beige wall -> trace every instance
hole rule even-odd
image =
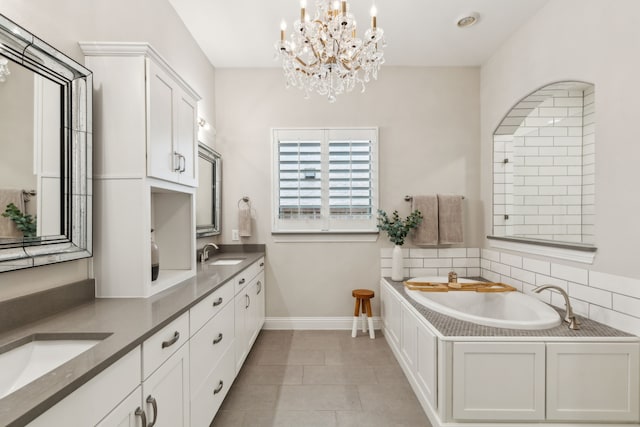
[[[365,93],[356,92],[342,96],[333,105],[319,95],[305,101],[303,92],[296,89],[285,90],[282,71],[278,69],[216,69],[216,108],[217,138],[215,148],[223,155],[223,243],[231,243],[231,230],[237,227],[237,200],[244,195],[250,196],[256,217],[253,237],[243,240],[249,243],[267,243],[267,317],[349,316],[353,309],[351,289],[363,287],[378,290],[380,247],[392,247],[385,234],[375,243],[284,243],[275,241],[271,234],[271,160],[270,131],[271,127],[379,126],[380,206],[388,212],[397,209],[404,215],[408,214],[410,205],[402,200],[405,194],[455,193],[465,195],[465,246],[478,246],[481,241],[482,222],[479,195],[479,70],[475,68],[403,68],[383,67],[379,80],[369,84]],[[377,312],[377,297],[373,305]]]
[[[22,26],[77,61],[83,64],[84,58],[78,45],[78,41],[149,41],[203,98],[199,105],[200,115],[212,123],[215,117],[214,102],[214,70],[185,27],[167,0],[94,0],[90,1],[80,0],[0,0],[0,13]],[[0,274],[0,300],[78,280],[87,278],[89,263],[86,259],[43,267]]]
[[[506,42],[481,69],[482,199],[484,203],[484,233],[491,234],[491,171],[492,133],[503,117],[518,100],[541,86],[560,80],[581,80],[594,83],[596,104],[596,220],[595,239],[598,250],[592,270],[640,279],[640,271],[637,267],[637,248],[640,237],[638,218],[640,203],[636,188],[640,178],[640,169],[637,165],[640,154],[640,146],[634,127],[640,117],[640,98],[636,89],[640,68],[640,59],[634,54],[640,44],[640,30],[634,19],[640,12],[640,3],[636,0],[618,0],[611,2],[596,0],[551,0],[539,13]]]

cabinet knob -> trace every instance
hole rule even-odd
[[[222,380],[221,381],[220,379],[219,384],[213,392],[214,395],[219,393],[222,389],[224,384]]]
[[[264,265],[264,262],[262,262],[258,265],[261,267],[265,266]]]
[[[213,307],[215,307],[221,305],[223,301],[223,299],[224,298],[220,297],[215,301],[213,303]]]
[[[243,278],[237,283],[242,284],[246,283],[245,282],[245,278]]]
[[[162,343],[162,347],[163,349],[171,346],[176,343],[179,339],[180,337],[180,333],[177,331],[175,331],[174,335],[170,340],[164,341]]]

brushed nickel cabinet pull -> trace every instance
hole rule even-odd
[[[242,284],[246,283],[245,282],[245,278],[243,278],[237,283]]]
[[[223,299],[224,298],[220,297],[215,301],[213,303],[213,307],[215,307],[221,305],[223,301]]]
[[[145,411],[139,407],[135,410],[134,415],[140,417],[142,421],[142,427],[148,427],[147,424],[146,415]]]
[[[156,423],[157,421],[158,411],[156,399],[149,395],[146,400],[147,403],[152,405],[153,409],[153,422],[149,423],[148,427],[153,427]]]
[[[258,289],[256,295],[260,294],[260,293],[262,289],[262,285],[261,281],[258,281],[257,284]]]
[[[213,345],[217,344],[222,341],[223,337],[223,334],[221,333],[219,333],[218,337],[216,337],[213,341]]]
[[[224,384],[222,380],[221,381],[220,379],[219,384],[213,392],[214,395],[219,393],[222,389]]]
[[[180,337],[180,333],[177,331],[175,331],[174,335],[170,340],[162,342],[162,347],[163,349],[169,347],[174,344],[178,341]]]

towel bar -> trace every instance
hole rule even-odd
[[[404,200],[407,202],[409,202],[413,200],[413,196],[407,195],[405,195]],[[465,199],[465,196],[461,196],[462,199]]]

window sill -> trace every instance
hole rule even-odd
[[[594,260],[597,249],[595,246],[582,244],[566,243],[511,237],[491,236],[487,236],[490,247],[515,251],[536,255],[588,264],[592,264]]]
[[[337,242],[374,242],[378,240],[379,231],[326,231],[328,232],[296,230],[297,231],[272,231],[272,236],[275,243],[292,243]]]

